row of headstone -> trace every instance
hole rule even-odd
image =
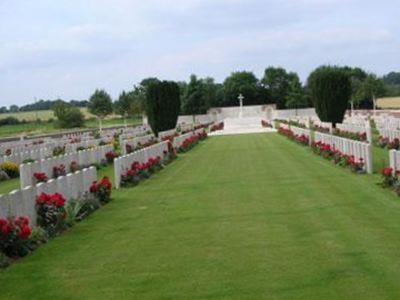
[[[42,193],[52,194],[57,193],[62,194],[68,202],[73,199],[82,201],[88,197],[90,197],[90,187],[92,182],[97,180],[97,171],[95,167],[92,167],[59,177],[56,179],[52,179],[47,182],[37,184],[37,185],[28,186],[20,190],[15,190],[8,194],[0,195],[0,218],[10,218],[18,216],[28,216],[31,224],[35,227],[37,218],[36,209],[36,197]]]
[[[377,116],[373,118],[375,122],[378,129],[381,130],[396,130],[400,129],[400,120],[399,118],[395,118],[391,116]]]
[[[98,139],[90,139],[84,140],[80,142],[75,143],[71,143],[65,144],[65,152],[68,153],[76,152],[78,148],[91,148],[99,146],[101,142],[105,143],[109,143],[112,142],[112,139],[108,138],[100,138]]]
[[[142,149],[136,151],[127,155],[124,155],[114,159],[114,174],[115,186],[117,189],[120,187],[121,179],[121,175],[131,168],[132,162],[138,161],[139,163],[143,163],[147,162],[151,158],[155,158],[159,156],[163,159],[165,151],[168,151],[168,142],[164,141]]]
[[[399,139],[400,141],[400,130],[390,129],[386,129],[382,128],[380,129],[379,130],[379,134],[381,137],[389,139],[390,143],[391,142],[395,139]]]
[[[173,143],[173,145],[175,149],[179,149],[182,145],[185,140],[193,136],[204,132],[206,130],[202,128],[201,128],[194,131],[189,132],[185,134],[180,135],[174,138]]]
[[[6,155],[10,150],[11,153],[18,152],[23,152],[29,150],[38,150],[41,148],[46,148],[53,149],[57,147],[69,147],[70,144],[73,148],[73,144],[80,142],[88,142],[94,139],[92,132],[77,132],[75,133],[71,133],[65,134],[59,138],[46,137],[26,140],[22,140],[9,142],[0,143],[0,156]],[[106,142],[111,141],[116,133],[122,133],[122,134],[134,132],[140,132],[144,130],[145,126],[139,126],[135,127],[129,127],[121,129],[107,129],[102,131],[99,138],[105,140]],[[77,149],[80,146],[76,146]]]
[[[369,121],[364,121],[364,123],[363,124],[357,123],[358,124],[352,123],[342,123],[336,124],[336,128],[340,130],[342,130],[354,133],[361,134],[365,133],[367,138],[367,142],[372,142],[372,137],[373,139],[372,133],[372,129]]]
[[[124,155],[128,154],[126,149],[127,145],[131,146],[133,150],[137,148],[139,144],[143,145],[148,143],[155,139],[155,136],[152,134],[148,134],[150,135],[140,136],[136,137],[130,140],[123,140],[121,144],[120,143],[122,152],[123,156]]]
[[[185,124],[179,124],[177,128],[177,130],[181,132],[185,132],[190,131],[194,129],[194,124],[192,123],[186,124],[188,123],[183,123]]]
[[[169,136],[176,134],[176,129],[173,129],[164,131],[158,133],[158,138],[161,140],[166,137]]]
[[[304,135],[304,136],[308,138],[309,142],[310,146],[312,142],[312,136],[311,131],[310,129],[302,128],[294,126],[290,126],[290,128],[295,135],[300,136]]]
[[[119,142],[121,146],[125,140],[130,140],[134,138],[150,134],[151,133],[151,129],[146,125],[142,125],[134,128],[132,130],[126,131],[123,133],[119,135]]]
[[[314,142],[321,142],[329,145],[335,149],[340,151],[340,152],[350,156],[354,156],[355,160],[359,162],[362,158],[365,170],[369,173],[373,172],[372,147],[371,143],[361,142],[336,136],[319,132],[314,132]]]
[[[12,153],[13,154],[9,155],[0,156],[0,164],[4,162],[9,161],[14,163],[18,165],[22,164],[24,161],[29,159],[32,160],[40,160],[48,158],[52,156],[53,154],[52,150],[48,148],[40,148],[38,149],[21,151]]]
[[[77,163],[80,168],[82,168],[96,164],[100,164],[105,158],[106,153],[111,151],[114,149],[112,145],[104,145],[96,148],[85,150],[80,151],[63,155],[56,157],[41,160],[33,163],[29,163],[20,165],[20,179],[21,189],[36,184],[36,180],[34,177],[34,173],[45,173],[48,178],[53,178],[53,168],[64,164],[67,173],[69,173],[72,161],[73,162]]]

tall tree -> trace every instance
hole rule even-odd
[[[308,84],[310,95],[315,107],[317,113],[321,121],[330,122],[335,126],[343,121],[344,115],[352,93],[350,77],[344,68],[333,66],[321,66],[311,73],[308,79]]]
[[[170,81],[151,81],[146,88],[146,111],[149,123],[154,133],[158,136],[159,132],[175,128],[176,126],[181,104],[180,97],[180,90],[177,83]]]
[[[100,130],[102,129],[102,121],[105,117],[113,112],[113,107],[112,100],[109,94],[104,90],[100,90],[96,89],[94,93],[89,99],[88,108],[89,112],[98,117]]]
[[[264,76],[261,81],[261,82],[268,91],[273,103],[276,103],[277,107],[281,109],[286,107],[286,98],[288,97],[289,91],[293,81],[300,82],[299,78],[297,74],[293,72],[287,72],[284,68],[278,67],[269,67],[264,71]],[[293,83],[294,85],[297,83]]]
[[[373,109],[373,100],[386,94],[386,89],[383,80],[379,78],[374,74],[368,74],[364,81],[360,85],[356,93],[353,98],[357,107],[367,109]]]
[[[184,114],[194,115],[204,113],[205,107],[204,98],[202,93],[203,91],[202,81],[197,79],[196,75],[191,75],[190,80],[185,89],[182,101],[182,110]]]
[[[298,80],[298,76],[296,80],[292,80],[289,86],[287,94],[285,98],[285,107],[290,108],[295,108],[295,109],[308,107],[308,100],[305,93],[304,89],[301,84],[299,78]]]
[[[400,85],[400,72],[391,72],[389,73],[383,77],[383,80],[385,84],[392,85]]]
[[[248,105],[261,104],[265,103],[265,99],[262,98],[261,87],[258,80],[255,75],[251,72],[243,71],[238,72],[234,72],[224,80],[224,105],[231,106],[236,106],[239,104],[238,99],[239,94],[243,95],[245,99],[244,101],[244,105]]]
[[[53,106],[53,111],[55,116],[58,120],[57,125],[62,128],[72,128],[83,127],[84,125],[84,116],[80,110],[76,107],[61,100],[58,100]]]

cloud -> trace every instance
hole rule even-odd
[[[151,76],[179,80],[187,79],[192,72],[204,76],[214,76],[219,82],[232,71],[240,69],[250,69],[260,76],[267,65],[280,65],[298,72],[304,79],[311,70],[322,63],[336,63],[357,65],[380,74],[400,68],[398,59],[400,30],[397,26],[396,1],[367,2],[359,0],[239,0],[150,0],[146,1],[130,0],[70,0],[0,1],[0,38],[2,42],[0,49],[0,100],[2,104],[23,103],[29,102],[33,97],[48,98],[59,96],[65,98],[87,98],[96,87],[104,87],[116,97],[122,89],[128,89],[144,77]]]

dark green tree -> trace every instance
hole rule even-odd
[[[289,92],[291,86],[293,81],[300,82],[299,78],[297,74],[293,72],[287,72],[284,68],[278,67],[269,67],[264,71],[264,76],[261,81],[264,87],[268,92],[272,102],[276,104],[279,109],[282,109],[286,107],[286,102]],[[294,85],[297,83],[293,83]]]
[[[266,99],[262,99],[262,88],[257,78],[252,72],[241,71],[239,72],[235,72],[225,79],[224,84],[224,105],[229,106],[235,106],[239,105],[238,97],[240,93],[245,97],[244,105],[250,105],[261,104],[266,103]]]
[[[12,105],[9,107],[9,111],[13,113],[16,112],[20,111],[19,110],[19,107],[16,105]]]
[[[72,106],[72,105],[60,100],[56,102],[53,106],[53,112],[55,116],[57,119],[57,125],[61,128],[72,128],[83,127],[84,125],[85,119],[84,121],[84,116],[80,110],[76,107]]]
[[[381,97],[386,95],[386,88],[384,83],[382,79],[378,78],[375,74],[368,74],[364,81],[362,81],[353,98],[356,107],[366,109],[373,109],[373,102],[375,98]]]
[[[182,100],[182,110],[183,114],[191,115],[202,114],[206,113],[208,108],[206,102],[206,93],[205,86],[202,80],[197,78],[196,75],[191,75],[190,80],[186,87]]]
[[[156,80],[149,83],[146,87],[146,111],[149,123],[154,133],[158,136],[159,132],[175,128],[180,110],[181,105],[180,96],[180,90],[177,83],[170,81],[160,81]]]
[[[383,77],[383,80],[385,84],[390,85],[400,85],[400,72],[391,72],[389,73]]]
[[[344,68],[333,66],[321,66],[312,72],[309,77],[307,82],[311,98],[317,113],[321,121],[330,122],[335,126],[343,121],[344,115],[350,99],[352,91],[350,77]]]
[[[100,130],[101,130],[102,125],[102,121],[105,117],[113,112],[113,105],[112,100],[109,94],[104,90],[100,90],[96,89],[94,93],[89,99],[88,108],[89,112],[98,117]]]
[[[296,80],[292,80],[289,86],[287,94],[285,98],[285,107],[288,108],[293,108],[297,110],[299,108],[305,108],[309,106],[308,104],[308,100],[305,93],[304,89],[301,84],[299,78],[298,80],[298,76]]]

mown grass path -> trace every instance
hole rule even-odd
[[[295,144],[276,134],[260,134],[218,137],[211,138],[152,178],[134,189],[123,189],[114,193],[114,201],[72,229],[5,271],[0,271],[0,299],[341,299],[400,299],[400,204],[398,198],[376,185],[376,177],[354,175],[316,156],[308,149]]]

